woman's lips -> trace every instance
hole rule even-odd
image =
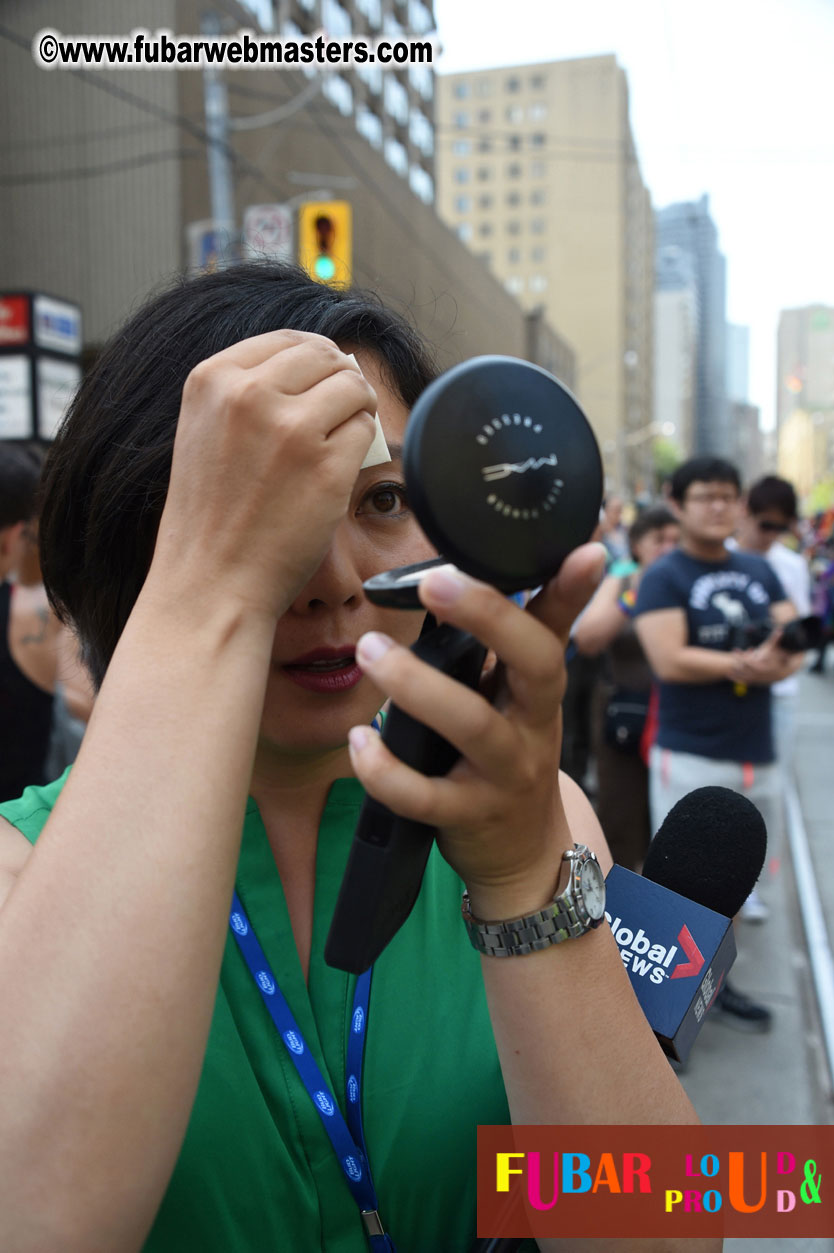
[[[346,691],[356,686],[363,677],[363,673],[356,662],[353,646],[337,650],[317,650],[289,663],[284,663],[281,667],[282,671],[293,682],[306,690],[326,694]]]

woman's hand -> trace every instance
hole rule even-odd
[[[561,703],[566,681],[564,658],[571,624],[596,587],[603,569],[603,555],[598,545],[586,545],[570,555],[556,578],[523,611],[492,588],[461,575],[430,574],[419,589],[423,605],[439,619],[470,632],[496,653],[500,662],[492,702],[416,659],[411,653],[374,632],[360,640],[356,658],[371,680],[405,711],[437,731],[460,750],[462,757],[446,778],[428,778],[399,762],[368,728],[353,728],[350,752],[355,771],[368,792],[400,815],[436,826],[442,853],[468,886],[474,915],[484,918],[507,917],[542,907],[553,896],[561,854],[572,843],[559,798],[557,781],[561,741]]]
[[[200,595],[209,582],[213,595],[235,596],[245,609],[278,617],[319,564],[348,503],[362,461],[373,439],[377,396],[357,367],[332,341],[317,335],[281,329],[243,341],[200,363],[186,379],[176,435],[169,491],[161,520],[151,575],[173,580],[180,600],[191,587]]]

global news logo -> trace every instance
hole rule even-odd
[[[641,928],[635,932],[630,928],[623,925],[621,916],[613,920],[607,911],[605,915],[619,948],[623,965],[635,975],[648,978],[651,983],[660,984],[669,978],[674,979],[694,977],[699,975],[705,963],[705,959],[687,926],[683,925],[677,936],[678,944],[668,946],[653,942]],[[680,953],[683,959],[672,966],[673,959]]]

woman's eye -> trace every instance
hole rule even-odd
[[[377,485],[364,498],[359,512],[364,513],[382,515],[396,515],[406,511],[407,505],[404,485],[389,483]]]

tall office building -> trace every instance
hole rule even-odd
[[[649,195],[641,176],[629,120],[627,80],[613,55],[439,76],[436,85],[437,206],[441,215],[527,309],[543,308],[548,319],[577,352],[577,392],[601,444],[609,489],[636,492],[652,486],[652,420],[653,224]]]
[[[709,213],[709,200],[705,194],[699,201],[674,204],[657,211],[655,219],[655,238],[658,257],[662,256],[665,249],[673,246],[690,259],[697,295],[697,346],[692,450],[697,455],[731,456],[733,442],[728,416],[726,382],[726,262],[718,247],[717,231]]]
[[[726,385],[729,402],[738,401],[746,402],[749,397],[750,339],[750,327],[728,323],[727,328]]]
[[[691,258],[678,247],[671,245],[657,252],[655,278],[654,395],[655,415],[660,434],[673,441],[682,457],[691,456],[694,433],[694,402],[697,359],[698,296]]]

